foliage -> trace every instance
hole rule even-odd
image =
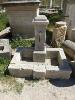
[[[8,23],[8,21],[6,13],[1,13],[0,16],[0,31],[1,31],[6,28],[6,27]]]
[[[14,48],[21,47],[32,47],[34,44],[34,40],[30,40],[22,39],[13,39],[11,40],[10,41],[11,46],[14,50]]]
[[[63,13],[60,9],[57,14],[51,14],[53,15],[48,14],[45,14],[48,19],[50,23],[51,24],[55,24],[55,22],[60,21],[64,18]]]
[[[6,58],[2,57],[2,59],[0,56],[0,76],[1,76],[8,73],[7,66],[8,66],[10,61]]]

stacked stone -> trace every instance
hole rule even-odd
[[[53,40],[53,45],[58,46],[56,47],[60,47],[62,42],[65,40],[66,33],[67,29],[66,22],[60,21],[61,22],[56,22],[55,29],[54,27],[53,33],[53,37],[52,42]]]
[[[45,44],[46,40],[46,29],[49,22],[46,17],[47,16],[41,15],[40,15],[36,17],[35,18],[33,21],[34,26],[35,30],[35,51],[33,53],[33,61],[36,62],[45,62],[46,52],[46,48]]]

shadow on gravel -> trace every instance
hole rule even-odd
[[[75,78],[70,78],[69,80],[67,79],[50,79],[49,82],[57,87],[67,87],[75,85]]]

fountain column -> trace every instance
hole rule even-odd
[[[45,62],[46,48],[45,44],[46,40],[46,28],[49,22],[46,17],[47,16],[41,15],[40,15],[36,17],[35,18],[33,21],[35,33],[35,51],[33,53],[33,61],[36,62]]]

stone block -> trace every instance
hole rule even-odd
[[[0,57],[4,57],[10,59],[11,59],[11,46],[9,44],[9,40],[7,39],[0,39]]]
[[[45,62],[46,55],[46,51],[34,51],[33,54],[33,61],[36,62]]]
[[[13,64],[15,64],[21,61],[21,59],[20,52],[16,52],[13,57],[10,63]]]
[[[34,65],[33,74],[33,79],[45,79],[46,69],[45,68],[45,64],[37,63],[39,64]]]
[[[66,54],[73,59],[74,59],[75,53],[75,43],[69,40],[67,40],[63,42],[62,46]]]
[[[70,70],[67,69],[66,71],[64,67],[64,69],[59,67],[60,66],[56,66],[46,65],[46,78],[48,79],[52,78],[50,79],[69,79],[72,71],[71,72],[71,68]],[[66,67],[66,66],[65,65],[65,67]]]
[[[20,53],[22,61],[25,57],[26,58],[32,59],[33,57],[33,52],[34,48],[22,48],[21,52]]]
[[[27,63],[23,64],[20,63],[20,62],[17,64],[10,64],[8,68],[11,75],[15,77],[19,77],[22,78],[20,77],[25,78],[25,77],[28,78],[32,77],[33,73],[33,64],[28,64],[30,63],[25,64]]]

